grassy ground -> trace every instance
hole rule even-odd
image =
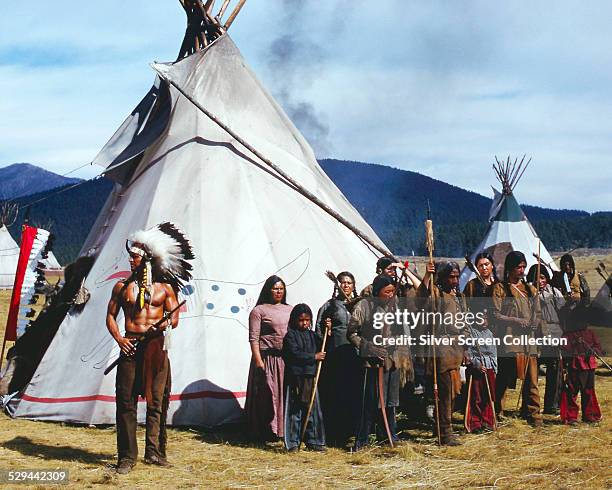
[[[174,465],[171,469],[158,469],[139,463],[129,475],[117,476],[112,469],[115,459],[115,428],[91,428],[13,419],[0,415],[0,469],[19,469],[28,468],[69,470],[71,486],[91,487],[103,484],[161,488],[169,486],[183,488],[202,485],[218,488],[268,487],[279,488],[355,487],[422,488],[609,488],[612,483],[609,462],[611,424],[612,376],[597,376],[597,389],[604,414],[604,421],[596,425],[581,424],[574,428],[564,426],[553,416],[545,416],[545,426],[535,430],[521,420],[511,418],[500,427],[497,433],[480,435],[461,435],[462,447],[437,448],[426,427],[409,426],[402,432],[403,444],[395,449],[380,447],[354,454],[333,448],[324,454],[306,452],[285,454],[280,445],[259,446],[249,445],[238,432],[213,433],[192,429],[170,429],[169,434],[169,456]],[[139,441],[144,441],[144,431],[139,429]],[[510,398],[509,407],[515,407],[515,399]],[[456,418],[458,431],[462,420]]]
[[[377,447],[354,454],[333,448],[324,454],[306,452],[286,454],[279,443],[266,446],[251,445],[245,439],[242,431],[209,432],[198,429],[169,429],[169,457],[175,466],[169,469],[153,468],[140,462],[129,475],[118,477],[113,470],[116,454],[114,427],[99,428],[13,419],[0,414],[0,470],[32,468],[70,470],[70,486],[81,488],[108,485],[144,488],[211,486],[218,488],[270,487],[275,488],[329,487],[356,488],[372,487],[405,488],[415,487],[426,488],[611,488],[612,482],[609,459],[612,428],[612,377],[602,368],[597,370],[596,387],[605,420],[596,425],[582,424],[569,428],[552,416],[544,416],[545,425],[535,430],[520,419],[509,417],[496,433],[479,435],[462,434],[459,413],[455,420],[463,445],[451,448],[438,448],[427,427],[409,423],[404,417],[400,421],[402,443],[398,448]],[[0,328],[3,329],[9,294],[0,291]],[[515,408],[516,393],[512,392],[507,407]],[[144,441],[144,431],[139,429],[139,441]],[[600,330],[600,335],[610,335],[609,330]]]

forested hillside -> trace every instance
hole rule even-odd
[[[486,231],[491,199],[411,171],[400,170],[380,165],[334,160],[321,160],[323,169],[393,251],[398,255],[424,254],[423,222],[426,216],[427,200],[429,200],[436,233],[436,254],[443,256],[461,256],[471,251],[478,245]],[[65,263],[76,257],[88,233],[112,188],[111,181],[99,178],[58,193],[58,189],[16,199],[21,206],[49,197],[31,207],[30,220],[33,224],[51,228],[56,237],[54,251],[60,262]],[[590,213],[573,210],[556,210],[524,205],[523,209],[549,250],[567,250],[578,246],[585,247],[612,248],[612,212]],[[10,229],[16,240],[25,215],[21,211],[18,222]]]

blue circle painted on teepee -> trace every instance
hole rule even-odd
[[[191,285],[185,285],[182,289],[182,294],[186,295],[190,295],[194,293],[194,287]]]
[[[238,313],[240,310],[240,308],[236,306],[232,306],[230,309],[232,313]]]
[[[212,310],[214,308],[214,304],[212,303],[207,303],[206,306],[207,309]]]
[[[215,284],[216,285],[212,285],[211,289],[214,291],[218,291],[220,288],[219,286]]]
[[[238,294],[243,295],[247,294],[246,293],[246,290],[243,288],[239,288],[238,290]]]

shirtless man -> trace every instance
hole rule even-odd
[[[164,332],[169,328],[177,328],[179,316],[178,309],[157,329],[149,331],[154,324],[163,318],[165,313],[174,310],[178,304],[175,288],[171,284],[156,280],[166,272],[157,264],[164,263],[150,252],[160,248],[135,241],[129,245],[129,261],[132,273],[129,278],[115,284],[108,306],[106,321],[107,329],[122,351],[116,378],[116,417],[118,456],[117,473],[128,474],[136,463],[138,451],[136,436],[138,395],[144,396],[147,404],[146,417],[146,432],[145,463],[169,467],[166,457],[166,416],[169,400],[171,375],[169,359],[164,346]],[[162,225],[145,232],[138,232],[133,236],[154,239]],[[125,313],[125,335],[121,334],[116,320],[120,309]],[[190,279],[189,271],[172,271],[179,279]],[[134,340],[142,341],[147,331],[146,339],[136,348]],[[183,256],[179,258],[194,258]]]

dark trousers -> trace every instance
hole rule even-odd
[[[578,413],[579,408],[576,401],[579,392],[581,397],[582,420],[586,422],[596,422],[601,420],[601,412],[596,395],[594,385],[595,380],[594,373],[594,369],[586,370],[577,370],[572,368],[568,368],[567,373],[567,381],[566,386],[563,390],[561,395],[560,412],[561,420],[565,423],[577,421]]]
[[[545,379],[546,381],[544,399],[544,412],[552,413],[559,408],[560,382],[560,373],[559,358],[545,357],[539,360],[546,366],[546,374]]]
[[[452,369],[443,373],[437,374],[438,390],[438,414],[434,414],[436,418],[439,417],[440,433],[442,443],[446,439],[450,438],[452,434],[452,417],[454,397],[454,391],[452,377]],[[435,433],[438,427],[434,426],[434,431]]]
[[[379,396],[378,367],[365,368],[361,419],[356,437],[356,441],[355,445],[357,449],[368,444],[370,435],[374,426],[378,435],[386,439],[387,437],[379,401]],[[399,403],[399,371],[393,370],[383,372],[383,391],[385,398],[385,412],[392,438],[394,441],[398,439],[396,432],[396,408]]]
[[[344,447],[349,438],[355,435],[360,419],[361,404],[363,381],[363,368],[362,361],[357,355],[353,346],[349,344],[345,344],[328,351],[325,361],[322,366],[318,392],[320,396],[321,404],[324,420],[326,438],[327,444],[340,447]]]
[[[521,416],[529,420],[541,419],[540,410],[540,401],[538,385],[538,361],[536,356],[529,356],[526,360],[526,372],[517,373],[517,361],[516,357],[501,357],[497,360],[499,365],[498,374],[496,380],[496,392],[495,397],[496,413],[500,414],[503,410],[506,392],[508,388],[514,388],[518,377],[525,375],[525,379],[523,380],[521,397],[522,401],[521,410]]]
[[[142,357],[137,354],[136,356],[123,357],[117,368],[116,383],[116,420],[118,457],[119,461],[127,460],[135,463],[138,455],[138,447],[136,438],[138,393],[141,387],[139,377],[141,366],[137,365],[143,362]],[[171,382],[170,364],[166,355],[164,365],[155,372],[153,377],[150,381],[151,399],[147,399],[145,457],[151,457],[166,458],[166,417],[169,401]]]
[[[288,384],[286,388],[285,399],[285,413],[284,440],[286,449],[290,449],[299,445],[302,430],[308,407],[308,404],[303,402],[294,387]],[[318,393],[317,392],[313,405],[304,436],[304,443],[309,446],[325,446],[325,432],[323,422],[323,417],[320,405]]]

